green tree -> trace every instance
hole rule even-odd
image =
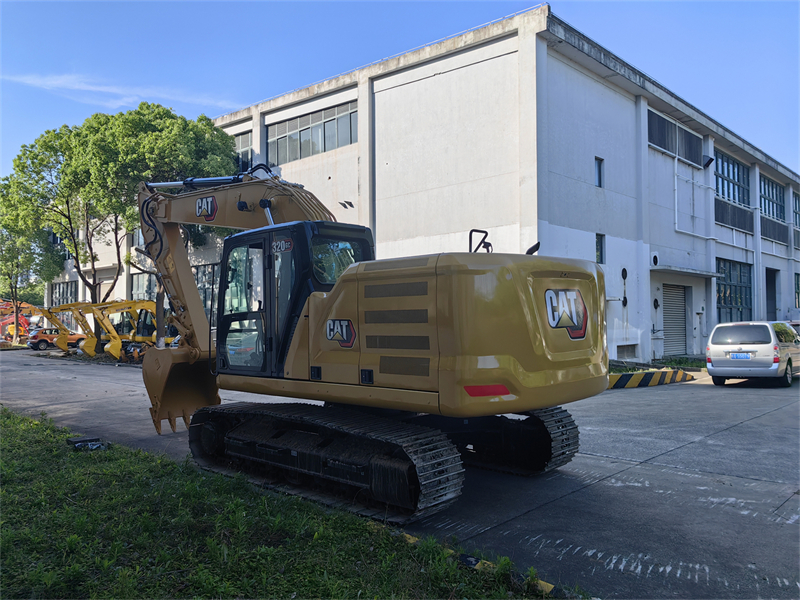
[[[114,115],[96,113],[79,126],[46,131],[33,144],[24,146],[14,161],[14,172],[19,196],[25,200],[15,205],[20,219],[52,229],[60,238],[70,256],[78,277],[88,289],[92,303],[107,301],[123,270],[123,264],[132,258],[122,256],[126,234],[139,225],[137,198],[139,181],[182,180],[189,177],[223,176],[235,173],[236,167],[233,138],[214,126],[211,120],[202,114],[195,122],[175,114],[172,110],[156,104],[141,103],[136,109]],[[116,270],[101,298],[100,251],[109,246],[115,254]]]
[[[189,120],[160,105],[141,103],[137,109],[114,115],[94,114],[79,126],[47,131],[29,146],[24,146],[14,162],[15,173],[20,183],[20,194],[27,199],[22,210],[28,221],[37,221],[51,228],[62,240],[73,261],[78,277],[88,289],[93,303],[107,300],[123,269],[123,248],[126,233],[135,229],[139,220],[136,199],[139,181],[181,180],[191,176],[206,177],[232,174],[236,168],[233,138],[214,126],[210,119],[202,115],[195,121]],[[105,294],[100,297],[99,252],[103,246],[110,246],[115,253],[117,268]]]
[[[38,295],[32,298],[30,292],[41,288],[42,281],[54,278],[63,270],[65,254],[52,244],[49,232],[28,222],[23,217],[25,213],[19,210],[20,198],[16,193],[18,189],[12,178],[4,178],[0,184],[0,291],[9,297],[13,306],[18,308],[20,302],[41,303]],[[19,343],[19,311],[15,309],[13,343]]]

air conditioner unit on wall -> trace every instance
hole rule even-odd
[[[651,267],[655,267],[659,265],[660,261],[659,254],[658,252],[651,252],[650,257],[650,265]]]

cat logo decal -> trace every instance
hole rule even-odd
[[[586,308],[580,291],[576,289],[552,289],[545,292],[546,313],[549,325],[554,329],[566,329],[571,340],[580,340],[585,338],[588,320]]]
[[[196,217],[204,217],[205,221],[209,222],[214,220],[218,210],[218,206],[214,196],[199,198],[196,202]]]
[[[326,326],[326,338],[331,341],[337,341],[342,348],[352,348],[356,338],[356,333],[352,321],[340,319],[328,319]]]

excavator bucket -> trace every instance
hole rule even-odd
[[[207,361],[202,359],[192,362],[192,353],[190,348],[171,348],[167,349],[149,348],[144,355],[143,366],[143,373],[145,385],[152,404],[150,411],[156,431],[160,434],[162,421],[167,419],[173,432],[176,432],[177,418],[182,418],[188,430],[191,416],[197,409],[207,406],[220,404],[219,389],[215,375],[211,372]]]
[[[87,337],[79,344],[79,348],[86,354],[91,357],[94,357],[96,353],[95,348],[96,348],[97,338],[93,335],[87,334]]]
[[[115,358],[119,360],[121,356],[122,341],[117,335],[111,339],[111,341],[104,346],[104,352],[110,354]]]
[[[62,333],[60,332],[58,337],[54,340],[55,345],[64,352],[68,352],[68,333]]]

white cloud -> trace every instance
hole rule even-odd
[[[141,101],[154,102],[175,102],[219,108],[225,110],[240,108],[241,104],[210,96],[172,89],[156,87],[150,88],[133,88],[99,83],[86,76],[73,74],[65,75],[44,75],[3,75],[1,79],[45,90],[81,103],[102,106],[108,109],[117,109],[125,107],[136,107]]]

